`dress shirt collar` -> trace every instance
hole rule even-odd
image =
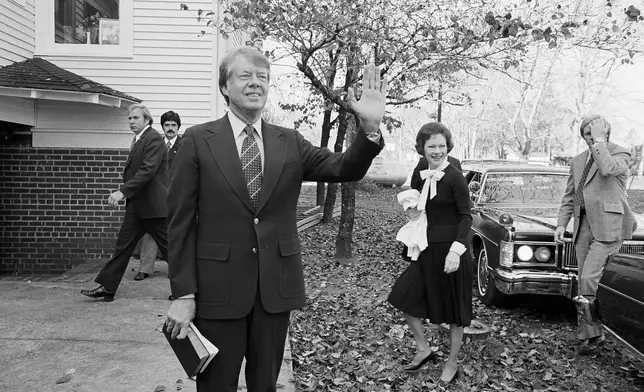
[[[228,111],[228,117],[230,122],[234,137],[236,139],[244,135],[242,135],[245,128],[248,124],[243,121],[239,118],[231,111]],[[261,124],[262,122],[260,117],[255,123],[251,124],[254,128],[256,132],[256,137],[258,136],[261,141],[262,137]]]
[[[139,141],[144,134],[150,127],[150,125],[147,125],[143,130],[136,135],[135,136],[135,143]]]

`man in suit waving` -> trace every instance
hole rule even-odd
[[[181,126],[181,119],[178,113],[171,111],[163,113],[160,119],[164,134],[163,142],[167,149],[167,157],[168,169],[171,169],[174,158],[181,144],[181,137],[178,133]],[[153,272],[154,268],[154,264],[156,260],[158,248],[151,234],[146,233],[141,242],[140,259],[141,257],[139,268],[134,279],[138,281],[147,279]]]
[[[381,81],[378,69],[372,65],[365,67],[361,99],[357,101],[351,88],[348,93],[347,102],[356,115],[359,129],[352,143],[344,153],[332,153],[328,149],[315,147],[295,131],[267,123],[260,118],[269,91],[270,65],[268,59],[258,51],[247,47],[237,49],[225,57],[219,67],[219,87],[230,109],[227,115],[215,121],[192,127],[185,132],[182,146],[176,157],[171,174],[169,208],[169,255],[171,289],[175,298],[168,312],[166,324],[174,337],[185,338],[190,320],[221,350],[205,370],[197,376],[197,391],[202,392],[236,392],[241,363],[245,356],[247,385],[250,392],[275,391],[289,322],[290,311],[306,304],[301,252],[296,222],[296,208],[302,181],[331,182],[360,180],[384,145],[379,129],[385,108],[386,80]]]
[[[578,296],[574,298],[579,316],[578,338],[582,343],[578,353],[585,354],[593,352],[605,340],[602,327],[598,319],[598,302],[595,296],[603,271],[607,257],[611,254],[618,252],[624,240],[631,238],[636,226],[636,221],[627,201],[625,187],[631,156],[629,150],[610,142],[610,125],[602,116],[593,115],[584,119],[580,126],[580,133],[590,149],[574,157],[571,162],[569,178],[559,211],[558,224],[554,234],[555,241],[563,244],[565,229],[570,220],[574,215],[574,228],[572,240],[574,244],[578,263]]]
[[[126,208],[123,222],[117,236],[116,248],[113,256],[101,270],[95,280],[100,286],[92,290],[82,290],[81,294],[94,298],[101,298],[106,301],[112,301],[137,243],[146,232],[150,233],[167,261],[167,191],[168,176],[166,147],[160,134],[151,127],[153,121],[150,112],[144,105],[136,104],[129,107],[128,116],[130,128],[135,135],[123,173],[123,183],[118,190],[109,195],[107,203],[115,208],[121,200],[125,200]]]

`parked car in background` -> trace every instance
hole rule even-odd
[[[554,242],[553,232],[556,227],[559,207],[566,185],[569,172],[568,168],[523,164],[480,163],[472,165],[464,165],[472,202],[473,225],[470,235],[470,244],[473,255],[478,296],[485,305],[504,306],[517,294],[561,295],[572,299],[577,293],[577,262],[573,245],[571,241],[573,222],[568,226],[566,235],[567,241],[562,245]],[[644,236],[641,226],[633,240],[624,242],[621,252],[630,254],[638,252],[644,244]]]
[[[597,294],[600,304],[600,318],[606,330],[615,336],[637,353],[640,359],[644,361],[644,243],[638,247],[632,249],[637,252],[633,254],[618,253],[609,257],[604,273],[600,282]]]

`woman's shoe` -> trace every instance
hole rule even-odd
[[[444,381],[441,379],[440,378],[438,384],[443,387],[447,387],[449,385],[459,377],[460,373],[460,365],[452,377],[449,381]]]
[[[403,366],[403,370],[408,373],[413,373],[419,371],[428,361],[432,361],[433,363],[437,363],[438,359],[438,357],[436,353],[432,351],[431,350],[430,354],[417,364],[415,365],[410,364]]]

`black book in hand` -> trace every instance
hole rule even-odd
[[[172,339],[171,332],[166,329],[166,325],[164,323],[162,330],[171,347],[182,366],[190,378],[203,371],[218,352],[218,348],[204,337],[195,326],[193,323],[190,323],[187,336],[183,339]]]

